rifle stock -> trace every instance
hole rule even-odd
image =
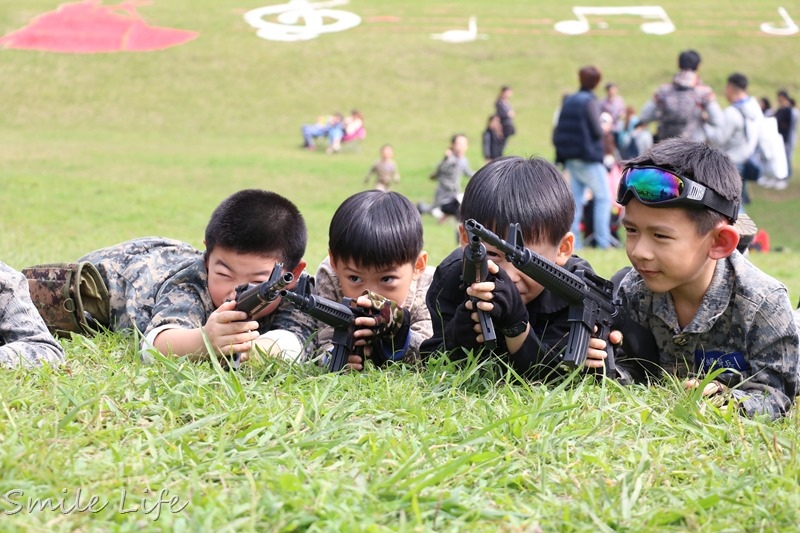
[[[614,301],[614,288],[611,282],[591,272],[582,269],[572,273],[525,247],[519,224],[512,224],[509,229],[508,239],[504,240],[472,219],[468,219],[464,225],[466,230],[473,233],[487,243],[499,249],[517,269],[546,288],[564,298],[569,304],[568,314],[569,330],[566,347],[562,355],[562,362],[570,368],[582,367],[587,355],[588,343],[596,327],[596,335],[606,341],[607,358],[605,362],[606,374],[610,377],[615,377],[616,371],[613,349],[608,340],[608,335],[612,329],[621,329],[624,321],[624,315]]]

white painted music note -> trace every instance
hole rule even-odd
[[[783,7],[779,7],[778,12],[784,22],[784,26],[776,26],[771,23],[762,23],[760,26],[761,31],[768,34],[785,36],[796,34],[800,29]]]
[[[584,6],[576,6],[571,9],[577,20],[558,21],[554,26],[554,30],[571,35],[584,34],[590,30],[590,24],[587,16],[603,16],[632,15],[641,17],[645,19],[658,19],[654,21],[641,23],[640,28],[644,33],[658,35],[662,35],[674,32],[675,27],[664,9],[660,6],[632,6],[610,7]]]
[[[360,24],[361,18],[357,15],[349,12],[327,8],[348,4],[348,0],[334,0],[312,3],[307,0],[291,0],[286,4],[275,5],[254,9],[244,14],[245,21],[253,27],[258,29],[257,35],[263,39],[278,41],[301,41],[313,39],[324,33],[344,31]],[[266,21],[263,17],[277,15],[277,22]],[[326,23],[325,18],[332,19],[332,23]]]

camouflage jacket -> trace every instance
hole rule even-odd
[[[639,273],[632,269],[621,282],[619,293],[621,303],[634,321],[650,329],[654,334],[659,351],[659,363],[664,371],[684,379],[721,367],[734,369],[720,375],[719,379],[734,387],[732,394],[748,415],[767,414],[774,418],[785,415],[794,402],[798,383],[798,333],[787,291],[781,283],[762,272],[738,252],[734,252],[728,259],[718,261],[711,283],[693,320],[684,328],[680,328],[670,293],[652,293],[646,286]],[[617,363],[618,368],[631,371],[623,356]]]
[[[430,313],[425,302],[425,298],[433,276],[434,268],[429,266],[422,275],[411,283],[408,296],[401,306],[410,312],[410,327],[408,348],[403,358],[404,362],[416,362],[419,358],[419,349],[422,342],[430,337],[433,333]],[[330,263],[328,257],[321,262],[316,274],[316,293],[320,296],[340,303],[344,296],[340,282]],[[334,329],[321,323],[317,326],[321,329],[316,338],[316,349],[329,348]]]
[[[112,327],[118,330],[135,327],[146,335],[157,328],[172,327],[191,329],[203,326],[212,312],[216,310],[208,290],[206,266],[202,252],[183,242],[156,237],[146,237],[125,242],[93,252],[81,258],[80,261],[89,261],[97,267],[109,291]],[[279,329],[285,329],[297,335],[301,342],[308,338],[313,330],[313,320],[295,309],[291,302],[282,302],[274,312],[260,320],[259,333]]]
[[[65,356],[62,346],[50,333],[30,298],[28,280],[20,273],[0,261],[0,366],[13,367],[21,365],[28,367],[38,366],[44,363],[56,364],[64,362]]]

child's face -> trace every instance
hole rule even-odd
[[[384,147],[381,151],[381,156],[383,160],[389,160],[393,158],[393,149],[390,147]]]
[[[487,257],[505,271],[509,276],[518,290],[525,305],[537,298],[544,290],[543,286],[518,270],[511,262],[507,261],[504,254],[493,246],[484,243],[487,253]],[[574,248],[574,237],[572,233],[567,233],[558,245],[527,242],[525,247],[562,267],[571,256]],[[459,227],[462,248],[468,244],[467,235],[463,225]]]
[[[705,294],[715,267],[715,261],[709,257],[709,252],[714,244],[714,230],[703,236],[698,234],[697,227],[683,208],[655,208],[646,206],[634,198],[625,207],[623,222],[626,232],[626,253],[632,265],[641,275],[649,290],[659,293],[677,291],[688,296]]]
[[[216,308],[226,301],[235,299],[235,290],[237,286],[249,283],[258,283],[268,280],[276,263],[281,259],[253,254],[245,254],[216,247],[209,255],[206,266],[208,274],[208,287],[213,303]],[[281,303],[279,298],[254,318],[258,319],[272,312]]]
[[[401,307],[408,296],[411,283],[423,273],[427,264],[427,252],[422,252],[415,263],[407,263],[389,268],[361,267],[357,265],[352,261],[337,261],[331,258],[331,264],[339,279],[342,287],[343,295],[349,298],[355,299],[362,294],[364,290],[368,290],[394,301]]]
[[[468,147],[468,141],[466,137],[462,136],[458,136],[455,140],[452,147],[453,152],[457,155],[460,156],[464,155],[467,151]]]

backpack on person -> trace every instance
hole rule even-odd
[[[681,136],[695,119],[698,109],[703,107],[702,95],[689,87],[679,87],[671,84],[668,89],[660,91],[657,95],[657,103],[660,114],[657,138],[662,139]]]

